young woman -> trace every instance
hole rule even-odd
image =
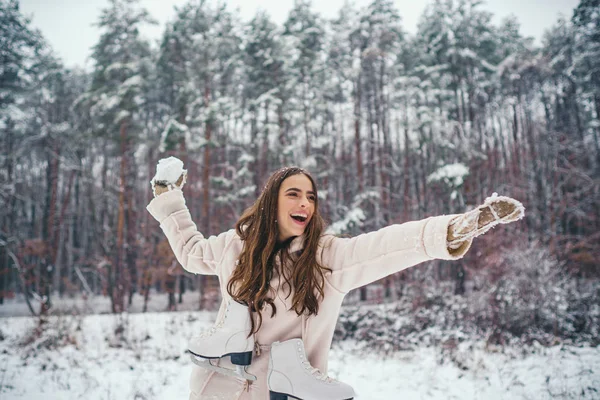
[[[185,204],[182,188],[186,178],[185,170],[177,182],[160,182],[156,178],[152,181],[155,197],[146,208],[160,224],[178,260],[185,269],[193,273],[217,275],[224,300],[216,320],[223,319],[228,310],[228,300],[245,305],[251,318],[251,330],[256,346],[248,372],[258,378],[253,383],[203,368],[194,367],[190,382],[191,390],[190,399],[269,400],[268,376],[270,351],[273,343],[301,339],[303,344],[299,357],[306,356],[305,364],[317,368],[309,370],[318,378],[326,380],[328,354],[343,299],[348,292],[414,265],[432,259],[456,260],[464,256],[470,247],[473,239],[498,224],[521,219],[525,211],[520,203],[510,198],[493,196],[481,206],[464,214],[439,216],[390,226],[352,238],[340,238],[324,234],[325,224],[319,212],[318,189],[312,176],[300,167],[278,169],[268,180],[260,196],[252,206],[245,211],[232,230],[206,238],[198,231]],[[235,368],[227,359],[221,359],[220,367]]]

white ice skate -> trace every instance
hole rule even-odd
[[[306,357],[304,346],[301,339],[292,339],[284,342],[274,342],[271,347],[268,374],[268,384],[270,396],[270,400],[286,400],[290,399],[309,400],[351,400],[355,396],[353,388],[346,384],[333,379],[325,375],[316,368],[312,367]]]
[[[188,351],[191,356],[191,360],[198,366],[224,374],[252,381],[257,380],[256,376],[247,373],[245,368],[251,363],[255,343],[254,335],[248,336],[251,330],[251,319],[247,306],[238,303],[230,299],[225,299],[226,305],[222,318],[211,328],[194,337],[190,340]],[[218,359],[229,356],[232,364],[236,366],[235,370],[219,366]],[[217,363],[212,362],[216,359]]]

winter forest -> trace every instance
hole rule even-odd
[[[408,398],[542,398],[597,399],[600,394],[600,161],[600,0],[582,0],[569,17],[557,20],[538,44],[522,34],[516,17],[492,24],[492,15],[478,0],[431,0],[413,35],[404,31],[401,12],[391,0],[374,0],[366,7],[344,6],[334,20],[320,17],[309,0],[297,0],[285,23],[278,25],[263,11],[246,23],[226,3],[192,0],[179,8],[155,45],[140,34],[140,27],[155,22],[136,0],[111,0],[98,21],[102,33],[92,50],[93,70],[67,69],[20,9],[18,0],[0,0],[0,346],[0,398],[49,398],[146,399],[187,397],[189,360],[181,355],[192,330],[211,325],[220,301],[216,277],[189,274],[178,263],[161,229],[145,208],[153,197],[150,182],[159,159],[173,155],[183,160],[189,175],[184,194],[197,227],[206,237],[232,228],[240,215],[256,199],[270,173],[281,166],[298,165],[312,172],[319,186],[320,206],[332,233],[353,236],[392,224],[470,210],[494,192],[519,199],[527,209],[525,219],[478,237],[463,260],[426,262],[348,294],[333,341],[331,374],[355,383],[359,399]],[[402,393],[390,380],[392,373],[401,377]],[[349,366],[361,363],[368,366],[360,373]],[[405,361],[408,353],[418,360]]]

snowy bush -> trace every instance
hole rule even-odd
[[[422,345],[441,345],[450,341],[461,341],[468,336],[475,336],[476,327],[469,323],[465,313],[467,308],[465,298],[447,293],[443,295],[428,297],[429,304],[421,304],[415,309],[413,301],[408,296],[397,302],[386,305],[367,306],[363,305],[347,307],[343,307],[335,333],[335,340],[343,340],[352,339],[358,341],[360,345],[372,352],[387,354],[400,350],[415,349]]]
[[[520,338],[528,342],[536,340],[546,344],[561,338],[575,338],[575,333],[581,333],[585,328],[577,328],[574,323],[577,316],[583,313],[573,313],[572,309],[582,309],[582,298],[578,297],[576,287],[576,280],[566,274],[559,261],[544,246],[534,245],[524,249],[516,248],[504,251],[495,261],[490,261],[488,266],[475,278],[487,282],[481,285],[482,291],[473,293],[469,305],[469,312],[480,328],[488,331],[503,332],[504,335]],[[579,337],[575,339],[598,340],[597,328],[595,333],[590,330],[585,338]],[[497,334],[490,338],[496,342],[503,342],[507,338]],[[587,316],[588,320],[582,324],[591,330],[592,325],[589,320],[592,316]],[[594,297],[591,292],[587,297]]]
[[[596,345],[600,343],[600,282],[597,280],[586,280],[584,281],[571,281],[568,287],[568,308],[565,320],[569,323],[565,324],[572,339],[579,339],[587,341]]]
[[[342,308],[335,335],[336,340],[354,339],[370,351],[386,354],[397,350],[414,349],[421,345],[438,346],[447,350],[450,355],[462,341],[485,338],[489,345],[502,344],[528,345],[533,344],[552,345],[562,341],[598,344],[600,320],[599,285],[591,283],[584,285],[566,274],[560,263],[543,247],[535,245],[529,248],[506,250],[492,261],[485,259],[486,268],[475,273],[473,277],[479,290],[473,290],[464,295],[454,295],[451,287],[441,282],[430,284],[421,282],[418,291],[409,285],[400,301],[387,304],[346,306]]]
[[[59,315],[61,316],[41,317],[36,320],[36,324],[29,329],[19,342],[19,346],[23,347],[25,356],[35,355],[35,353],[42,349],[48,350],[52,350],[71,345],[78,346],[77,334],[81,331],[82,316],[71,316]]]

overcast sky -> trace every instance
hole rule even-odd
[[[78,65],[87,68],[92,67],[89,58],[92,47],[99,39],[99,30],[92,24],[97,22],[101,9],[109,4],[109,0],[21,0],[21,9],[24,14],[32,18],[32,25],[40,30],[67,67]],[[482,8],[491,11],[495,16],[493,21],[496,25],[505,17],[514,14],[521,23],[523,35],[534,37],[539,45],[543,32],[554,24],[560,15],[570,18],[573,10],[579,2],[578,0],[487,0]],[[277,23],[282,24],[295,0],[229,0],[230,9],[239,8],[243,20],[250,20],[259,7],[265,9]],[[185,4],[188,0],[141,0],[141,5],[145,7],[158,22],[158,26],[143,29],[142,33],[151,40],[156,41],[160,38],[165,22],[174,17],[173,6]],[[411,33],[415,33],[418,20],[428,1],[418,0],[394,0],[402,18],[404,28]],[[313,9],[326,18],[334,18],[344,4],[346,0],[322,0],[313,2]],[[372,0],[356,0],[353,2],[359,6],[367,5]]]

